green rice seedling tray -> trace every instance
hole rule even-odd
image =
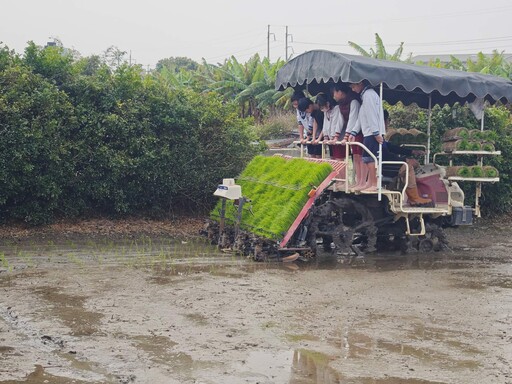
[[[308,193],[314,186],[318,186],[334,170],[329,163],[317,163],[298,158],[288,159],[278,156],[266,157],[257,155],[247,166],[235,182],[242,187],[242,195],[250,200],[250,203],[245,203],[242,215],[241,228],[266,238],[278,240],[283,237],[301,211],[308,198]],[[232,222],[236,221],[237,207],[228,203],[226,209],[226,222]],[[211,213],[212,219],[219,219],[221,203],[220,200]]]

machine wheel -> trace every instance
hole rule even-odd
[[[377,229],[373,217],[367,207],[350,198],[334,198],[314,208],[312,212],[312,217],[308,231],[308,244],[317,256],[331,256],[339,254],[347,254],[354,253],[360,256],[366,253],[376,251],[377,233]]]
[[[418,245],[419,251],[425,253],[435,251],[435,252],[443,250],[447,248],[448,242],[445,234],[441,226],[434,223],[426,223],[426,232],[425,236],[420,236]]]
[[[437,252],[448,248],[448,242],[445,234],[441,226],[431,222],[432,223],[426,223],[425,229],[426,233],[422,236],[408,236],[401,251],[404,253],[412,253],[427,254],[433,252]]]

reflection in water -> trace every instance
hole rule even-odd
[[[342,375],[328,365],[330,360],[328,356],[322,353],[304,349],[299,349],[294,352],[293,361],[292,374],[290,378],[289,384],[329,384],[342,383]]]
[[[77,379],[73,379],[68,377],[61,377],[52,375],[47,372],[43,366],[36,364],[34,372],[28,374],[26,378],[21,380],[12,380],[2,383],[15,384],[19,384],[23,383],[27,384],[44,384],[48,383],[57,384],[63,384],[72,383],[76,384],[87,383],[87,381],[82,381]]]
[[[255,350],[249,353],[246,360],[236,364],[237,378],[242,377],[244,379],[236,382],[267,384],[282,383],[287,383],[290,376],[290,368],[293,356],[292,351],[287,350],[283,351]]]
[[[246,360],[242,361],[237,369],[239,377],[243,377],[245,381],[239,382],[253,382],[263,384],[288,383],[289,384],[329,384],[342,383],[340,374],[329,366],[330,357],[322,353],[304,349],[300,349],[293,351],[282,351],[276,352],[264,350],[257,350],[250,352]]]

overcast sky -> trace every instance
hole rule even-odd
[[[490,52],[495,49],[512,53],[512,2],[508,0],[479,1],[475,0],[430,0],[426,1],[402,0],[379,1],[375,0],[302,0],[290,1],[268,0],[177,0],[0,0],[0,41],[21,54],[29,40],[43,46],[53,36],[62,41],[64,46],[76,49],[84,56],[95,54],[101,55],[108,47],[115,46],[131,55],[133,62],[152,67],[161,59],[174,56],[187,56],[199,62],[204,57],[208,63],[217,63],[232,55],[244,62],[255,53],[265,56],[267,52],[267,28],[270,24],[270,57],[272,61],[285,56],[285,33],[288,25],[289,55],[297,55],[311,49],[323,49],[356,54],[347,41],[354,41],[367,49],[374,46],[375,32],[380,35],[388,51],[394,51],[400,42],[404,42],[404,58],[408,55]]]

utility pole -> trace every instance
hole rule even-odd
[[[274,42],[276,40],[275,35],[275,33],[271,33],[270,30],[271,25],[268,25],[267,32],[267,59],[270,60],[270,36],[273,35]]]
[[[291,40],[292,43],[293,41],[293,35],[289,34],[288,31],[288,26],[286,26],[285,29],[285,61],[288,61],[289,57],[288,53],[289,45],[288,47],[289,36]],[[292,49],[293,51],[293,48]]]
[[[288,61],[288,26],[286,26],[285,29],[285,61]]]
[[[267,59],[270,60],[270,25],[268,25],[267,32]]]

